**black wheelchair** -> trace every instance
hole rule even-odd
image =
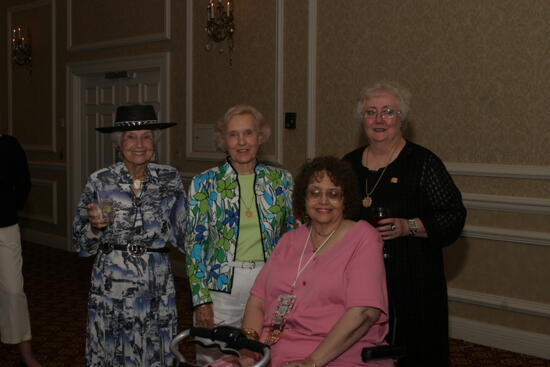
[[[196,365],[188,363],[180,352],[178,346],[181,342],[190,337],[197,337],[205,339],[203,340],[190,339],[187,342],[191,344],[199,344],[204,347],[211,348],[217,348],[223,353],[240,357],[239,350],[246,349],[261,354],[262,358],[251,367],[264,367],[269,363],[271,354],[269,346],[264,344],[247,338],[240,329],[228,326],[219,326],[212,329],[192,327],[178,334],[172,341],[170,345],[171,352],[175,355],[178,362],[178,367],[200,367]],[[208,367],[208,363],[207,365],[203,367]]]

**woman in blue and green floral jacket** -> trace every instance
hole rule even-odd
[[[293,179],[288,171],[258,162],[256,156],[260,145],[268,139],[270,131],[260,112],[252,106],[238,105],[229,109],[216,126],[216,138],[218,146],[228,152],[227,163],[206,171],[194,177],[189,189],[188,222],[186,242],[187,270],[192,294],[196,326],[212,328],[216,323],[240,327],[249,291],[259,271],[271,253],[283,233],[293,228],[292,201]],[[198,347],[197,362],[208,364],[220,356],[213,348],[206,349]]]

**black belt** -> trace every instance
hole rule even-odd
[[[144,245],[139,243],[133,243],[126,245],[114,245],[107,243],[100,243],[99,248],[103,253],[108,254],[114,250],[125,251],[129,252],[132,256],[137,257],[141,256],[147,252],[168,253],[169,251],[168,247],[157,248],[148,248]]]

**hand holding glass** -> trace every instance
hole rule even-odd
[[[91,226],[96,229],[100,230],[104,230],[108,225],[112,224],[114,217],[113,207],[113,203],[112,199],[104,199],[102,200],[93,202],[87,205],[87,210],[88,216]]]
[[[379,224],[380,220],[388,218],[391,218],[391,214],[389,208],[381,207],[372,207],[369,212],[369,213],[367,221],[376,228]]]

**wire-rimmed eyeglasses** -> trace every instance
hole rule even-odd
[[[391,119],[392,118],[400,114],[400,111],[387,107],[386,107],[379,111],[375,108],[369,108],[365,110],[364,117],[367,119],[374,119],[379,113],[381,117],[381,118],[385,120]]]
[[[341,189],[333,189],[323,190],[316,188],[308,188],[306,194],[307,192],[307,198],[311,200],[320,200],[325,195],[327,199],[331,201],[338,201],[342,199],[343,195],[343,193]]]

